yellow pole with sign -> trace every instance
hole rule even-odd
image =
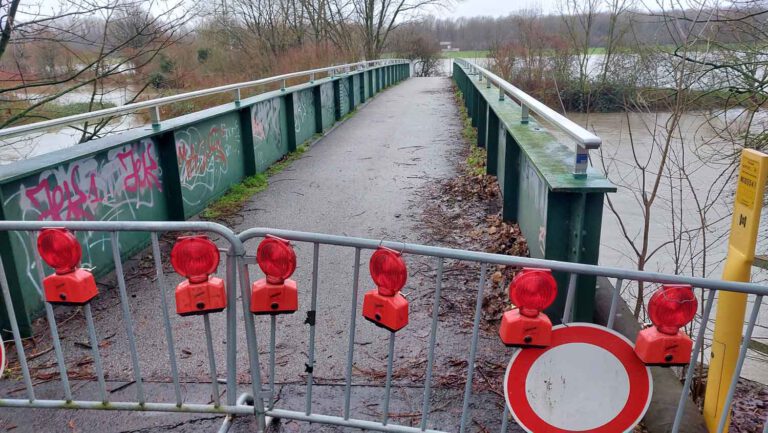
[[[768,173],[768,155],[751,149],[744,149],[742,154],[728,249],[722,280],[749,282],[754,256],[761,211]],[[730,292],[720,292],[718,301],[703,412],[709,432],[715,433],[718,427],[732,377],[734,373],[742,337],[747,298],[747,294]],[[729,422],[723,432],[727,433]]]

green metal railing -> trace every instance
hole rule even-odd
[[[574,165],[571,161],[579,161],[582,150],[599,146],[600,139],[482,67],[460,58],[453,62],[453,78],[462,93],[470,117],[478,132],[477,145],[487,149],[486,173],[497,176],[503,199],[503,219],[517,223],[528,242],[531,257],[587,264],[598,264],[604,193],[616,192],[616,187],[601,174],[587,166]],[[574,301],[574,321],[592,321],[596,282],[593,276],[581,276],[575,281],[562,274],[555,274],[559,284],[566,286],[576,285],[578,295]],[[577,141],[577,151],[562,143],[551,134],[531,115],[530,111],[562,130]],[[554,317],[561,316],[567,301],[562,292],[551,308]]]
[[[153,125],[136,128],[61,150],[4,166],[0,179],[0,219],[20,221],[181,221],[196,215],[230,188],[247,177],[263,172],[272,164],[323,132],[381,90],[411,76],[409,61],[388,59],[311,70],[181,94],[94,112],[0,130],[0,140],[24,134],[35,133],[147,109],[152,113]],[[33,272],[33,244],[28,237],[15,232],[2,232],[0,236],[0,250],[9,281],[21,332],[29,336],[32,319],[42,311],[41,290]],[[161,122],[158,115],[160,106],[224,92],[233,92],[233,102]],[[99,275],[111,272],[113,264],[109,257],[110,240],[102,233],[84,232],[79,234],[84,250],[83,261]],[[121,255],[126,258],[146,247],[150,241],[147,233],[126,233],[119,238]],[[241,100],[239,90],[277,82],[283,84],[279,89]],[[308,83],[286,87],[286,80],[307,76]],[[0,317],[0,326],[7,330],[7,318]]]

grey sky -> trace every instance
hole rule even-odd
[[[451,18],[481,16],[505,16],[513,12],[525,9],[537,9],[544,13],[551,13],[556,11],[557,7],[557,0],[465,0],[456,3],[450,8],[437,11],[435,15],[442,18],[453,17]]]
[[[557,13],[557,5],[560,0],[453,0],[453,5],[433,10],[432,15],[441,18],[450,18],[484,16],[498,17],[507,15],[514,12],[526,9],[537,9],[544,13]],[[49,13],[55,10],[60,10],[61,6],[67,4],[67,0],[22,0],[22,13],[27,10]],[[161,8],[166,3],[162,0],[155,0],[153,4],[154,8]],[[167,2],[175,5],[176,0]]]

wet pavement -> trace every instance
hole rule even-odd
[[[456,175],[455,158],[461,143],[461,125],[448,78],[413,78],[383,92],[315,144],[287,169],[269,179],[270,188],[254,196],[239,214],[227,219],[236,233],[252,227],[266,227],[408,242],[424,242],[423,204],[430,198],[423,192],[430,183]],[[361,319],[362,293],[374,288],[368,273],[369,251],[361,251],[359,297],[352,311],[354,249],[320,245],[318,258],[316,343],[314,375],[313,412],[340,416],[351,315],[357,315],[353,374],[352,417],[380,420],[389,333]],[[435,281],[435,259],[406,257],[410,279],[403,291],[410,303],[410,324],[397,334],[391,423],[419,424]],[[477,281],[446,275],[444,298],[451,307],[440,315],[430,427],[458,431],[471,329],[464,314],[475,306],[461,298],[449,299],[459,290],[477,291]],[[148,401],[173,402],[167,347],[162,326],[158,283],[149,250],[125,264],[127,288],[139,352],[139,361]],[[215,430],[223,418],[209,415],[174,415],[156,413],[2,410],[0,428],[16,432],[56,431],[145,432]],[[313,244],[297,243],[298,268],[294,276],[300,290],[299,312],[277,318],[275,381],[277,408],[304,411],[309,327],[304,323],[311,301]],[[114,277],[101,280],[101,294],[93,304],[105,371],[112,399],[130,401],[136,394],[127,341]],[[206,403],[212,401],[202,318],[170,315],[185,402]],[[70,375],[85,380],[94,373],[84,319],[77,309],[66,307],[56,311]],[[32,361],[39,396],[62,397],[56,381],[48,382],[56,372],[49,342],[42,338],[28,351],[41,354]],[[499,394],[480,388],[474,405],[476,419],[469,431],[497,430],[501,415]],[[224,354],[227,346],[224,312],[210,316],[219,377],[226,377]],[[242,391],[250,381],[242,316],[238,296],[237,375]],[[269,318],[256,317],[263,381],[268,381]],[[497,362],[485,368],[498,368],[499,348],[494,332],[483,331],[477,358]],[[167,281],[163,289],[173,311],[173,289],[178,280],[167,262],[171,239],[161,240]],[[98,399],[93,383],[75,381],[74,399]],[[295,422],[284,422],[279,428],[288,431],[326,431],[335,429]],[[18,398],[24,395],[19,382],[3,381],[0,392]],[[231,431],[256,431],[251,417],[238,420]],[[249,254],[255,254],[258,239],[245,243]],[[251,278],[262,277],[258,268],[250,267]]]

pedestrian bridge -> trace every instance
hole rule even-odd
[[[610,280],[677,283],[712,289],[704,307],[709,315],[716,289],[768,294],[761,286],[598,267],[603,196],[617,189],[588,165],[588,151],[600,147],[600,139],[479,66],[459,59],[453,65],[453,78],[411,78],[410,63],[402,60],[380,60],[313,70],[193,92],[80,115],[0,130],[1,140],[148,109],[152,124],[4,167],[0,179],[0,281],[3,291],[2,327],[15,342],[9,353],[13,377],[0,384],[2,418],[13,420],[19,431],[44,431],[72,424],[90,432],[119,423],[114,431],[217,428],[241,431],[263,429],[270,420],[280,420],[286,429],[314,432],[318,425],[396,432],[441,431],[520,431],[503,398],[504,369],[513,351],[498,342],[499,313],[508,308],[506,268],[542,267],[551,269],[559,291],[546,312],[555,324],[599,321],[621,330],[616,315],[628,317]],[[436,231],[426,204],[444,202],[450,226],[485,223],[485,208],[466,210],[436,187],[457,176],[468,145],[486,149],[484,172],[497,178],[501,218],[518,225],[528,247],[530,258],[471,251],[458,231]],[[218,274],[226,287],[227,311],[181,317],[174,287],[183,280],[170,265],[170,249],[181,234],[206,234],[222,253]],[[52,273],[38,254],[38,233],[53,226],[75,232],[83,263],[97,277],[99,295],[80,308],[46,302],[43,277]],[[298,312],[282,315],[250,315],[252,287],[261,275],[256,253],[259,242],[273,235],[291,241],[295,251]],[[409,324],[395,333],[362,319],[365,292],[375,288],[366,263],[381,248],[405,257],[408,280],[402,291],[410,309]],[[657,417],[683,431],[698,431],[696,410],[677,384],[676,394],[654,394],[650,410],[665,406],[681,409]],[[223,92],[233,96],[229,103],[176,118],[163,119],[161,107]],[[215,221],[200,221],[200,212],[244,187],[263,183],[266,174],[268,187],[247,189],[255,194]],[[477,143],[462,142],[463,121],[455,98],[458,94],[477,133]],[[51,417],[28,418],[28,408],[52,408]],[[669,370],[653,369],[653,383],[670,382]],[[248,99],[241,97],[246,89],[274,87]],[[66,411],[72,409],[118,410],[111,412]]]

